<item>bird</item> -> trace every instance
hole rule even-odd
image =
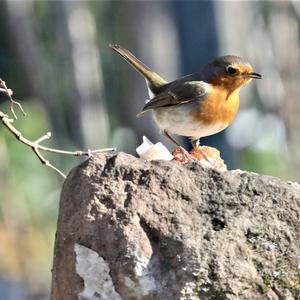
[[[239,94],[241,87],[248,83],[253,79],[262,79],[261,75],[255,72],[249,62],[238,56],[230,55],[221,56],[215,59],[195,72],[170,82],[168,82],[138,59],[128,50],[117,44],[109,44],[109,46],[123,58],[145,78],[150,99],[146,101],[146,103],[142,109],[137,115],[138,118],[145,113],[152,110],[154,119],[163,134],[177,146],[182,147],[171,135],[173,134],[190,138],[193,149],[199,148],[201,138],[215,134],[227,128],[233,121],[238,111],[239,105]]]

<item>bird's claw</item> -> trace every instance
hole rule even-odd
[[[178,161],[184,164],[187,163],[191,162],[196,161],[195,157],[192,155],[186,150],[182,147],[181,146],[176,148],[175,149],[172,154],[173,154],[174,158],[174,160]]]

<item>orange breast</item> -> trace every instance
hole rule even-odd
[[[192,115],[197,121],[201,121],[205,124],[220,123],[230,124],[236,116],[239,106],[239,89],[237,89],[228,96],[229,92],[221,86],[221,88],[217,87],[212,87],[211,91],[206,99],[200,103],[198,109],[193,111]]]

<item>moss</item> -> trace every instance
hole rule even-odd
[[[295,299],[300,299],[300,270],[297,271],[296,275],[292,277],[294,279],[290,279],[286,271],[290,269],[287,264],[287,260],[282,257],[277,260],[275,267],[275,270],[268,266],[264,265],[262,261],[253,260],[253,262],[259,275],[261,276],[263,283],[256,286],[261,294],[265,295],[271,287],[272,288],[275,284],[281,291],[288,290]]]
[[[298,269],[295,279],[293,279],[290,283],[291,286],[290,291],[295,299],[300,299],[300,269]]]
[[[270,274],[266,273],[263,273],[262,276],[263,282],[267,287],[271,287],[273,282],[273,278]]]
[[[263,295],[266,295],[269,289],[269,287],[263,284],[257,284],[257,288],[259,292]]]

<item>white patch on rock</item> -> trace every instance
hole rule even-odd
[[[83,279],[84,283],[84,288],[82,292],[78,295],[80,299],[91,300],[123,300],[120,296],[116,291],[111,277],[109,273],[110,271],[109,267],[105,260],[94,251],[88,248],[83,246],[76,243],[74,248],[76,255],[76,271],[81,278]]]
[[[139,251],[134,251],[130,253],[132,254],[128,254],[134,264],[133,272],[131,276],[124,276],[124,283],[127,288],[131,291],[131,296],[136,299],[140,299],[150,294],[154,291],[158,291],[160,289],[160,285],[153,276],[153,271],[151,266],[150,257],[142,256],[137,253]]]
[[[148,161],[155,160],[166,160],[168,161],[173,159],[173,156],[165,146],[160,142],[153,144],[147,137],[143,136],[143,143],[138,147],[136,149],[137,154],[143,159]]]
[[[180,293],[182,297],[179,298],[181,299],[198,300],[199,298],[197,291],[196,293],[197,287],[197,286],[195,282],[187,282],[183,288]]]
[[[146,257],[139,257],[136,255],[135,267],[134,270],[140,285],[140,288],[143,296],[147,295],[152,291],[156,289],[155,279],[154,278],[151,273],[149,266],[150,259]]]

